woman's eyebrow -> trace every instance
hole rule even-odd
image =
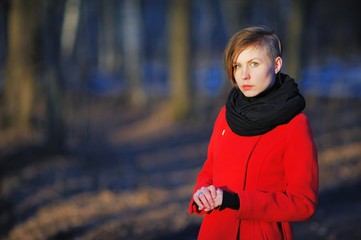
[[[251,62],[255,60],[261,61],[263,60],[257,57],[256,57],[251,59],[247,62]]]
[[[262,59],[256,57],[254,58],[253,58],[247,61],[247,63],[251,62],[255,60],[262,61]],[[240,62],[236,61],[234,61],[233,64],[240,64]]]

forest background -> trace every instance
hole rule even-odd
[[[320,202],[315,216],[307,222],[295,224],[295,239],[360,239],[361,201],[361,84],[361,2],[354,0],[137,0],[0,0],[0,239],[196,239],[201,218],[188,215],[187,209],[196,175],[206,157],[207,145],[215,118],[230,88],[223,66],[223,50],[230,36],[239,29],[253,25],[265,25],[274,29],[282,39],[284,51],[284,71],[295,78],[307,102],[306,113],[310,119],[319,153],[320,175]]]

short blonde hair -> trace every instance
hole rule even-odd
[[[233,64],[235,60],[242,51],[249,47],[265,47],[267,51],[270,58],[275,59],[280,56],[281,56],[282,52],[281,43],[277,35],[273,31],[268,29],[265,27],[251,27],[243,29],[239,31],[232,36],[225,49],[224,54],[224,61],[226,72],[232,84],[236,86],[236,82],[233,75],[234,71],[234,67]]]

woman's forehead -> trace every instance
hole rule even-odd
[[[245,58],[262,57],[268,57],[269,55],[268,49],[266,47],[257,45],[251,45],[239,51],[237,55],[236,53],[235,60],[236,60],[240,58]]]

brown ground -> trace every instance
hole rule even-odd
[[[113,101],[105,105],[99,101],[94,100],[84,109],[73,109],[68,114],[68,140],[69,152],[64,155],[48,155],[41,146],[42,139],[33,132],[23,142],[9,133],[2,133],[0,144],[0,239],[195,239],[201,218],[187,215],[187,206],[191,193],[196,174],[205,158],[208,140],[218,107],[212,107],[199,117],[176,125],[168,123],[162,115],[150,115],[151,111],[145,112],[120,109]],[[320,173],[320,202],[316,215],[308,222],[295,224],[296,239],[361,239],[361,190],[361,99],[326,99],[309,97],[307,111],[313,126],[315,139],[319,149]]]

